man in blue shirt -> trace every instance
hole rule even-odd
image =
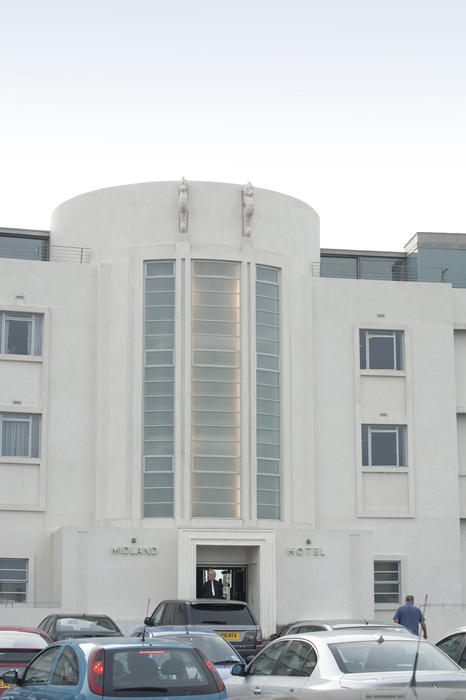
[[[393,620],[397,623],[403,625],[411,631],[417,636],[419,633],[419,623],[423,631],[424,639],[427,639],[427,631],[424,617],[420,609],[414,605],[414,597],[411,595],[407,595],[405,599],[405,604],[399,607],[395,613]]]

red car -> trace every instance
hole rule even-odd
[[[13,668],[21,668],[26,666],[34,657],[37,653],[47,646],[52,641],[48,635],[38,628],[0,626],[0,675]],[[4,693],[8,687],[0,677],[0,695]]]

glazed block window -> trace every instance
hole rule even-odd
[[[28,560],[19,558],[0,558],[0,601],[25,602],[27,597],[28,569]]]
[[[241,450],[240,405],[240,264],[236,262],[208,260],[192,261],[192,487],[192,517],[215,517],[240,518],[240,454]]]
[[[5,457],[15,457],[40,458],[40,415],[36,414],[16,413],[0,413],[0,456]]]
[[[5,311],[0,313],[0,354],[7,354],[26,355],[39,356],[42,354],[42,337],[43,315],[39,314]]]
[[[363,466],[378,466],[382,467],[389,466],[401,467],[407,465],[406,456],[406,426],[400,425],[362,425],[362,462]]]
[[[360,369],[380,369],[403,370],[404,366],[403,337],[404,335],[403,331],[383,330],[360,330]]]
[[[280,468],[281,454],[280,423],[281,383],[280,360],[280,269],[266,266],[256,266],[256,390],[257,412],[256,416],[257,428],[257,517],[261,519],[280,519]]]
[[[174,393],[175,347],[175,261],[151,261],[145,263],[144,290],[144,416],[143,439],[143,517],[172,517],[174,505],[173,481],[174,477]]]
[[[374,603],[381,604],[399,603],[401,598],[401,588],[400,561],[374,561]]]

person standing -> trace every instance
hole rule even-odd
[[[203,583],[201,598],[216,598],[223,599],[223,590],[222,586],[220,582],[216,580],[216,572],[212,569],[208,569],[208,580]]]
[[[423,631],[423,635],[424,639],[427,639],[427,630],[425,620],[421,610],[414,605],[414,597],[411,595],[407,595],[405,599],[405,604],[399,607],[395,613],[393,620],[397,623],[404,626],[417,636],[419,633],[419,623]]]

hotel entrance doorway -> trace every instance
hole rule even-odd
[[[208,580],[208,574],[209,568],[212,568],[216,573],[216,580],[222,583],[224,599],[242,601],[248,602],[247,595],[247,566],[228,566],[214,565],[209,567],[200,566],[196,567],[196,597],[201,598],[203,583]]]

